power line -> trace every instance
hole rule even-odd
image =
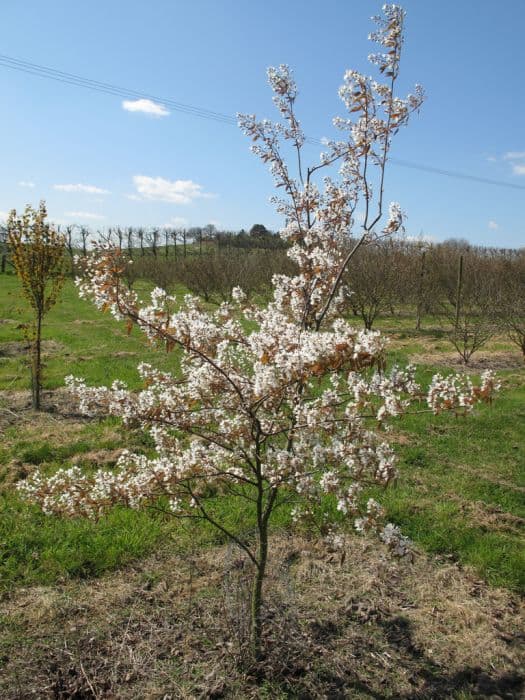
[[[179,112],[205,119],[236,126],[238,122],[236,117],[223,113],[179,102],[170,98],[163,98],[154,95],[91,79],[6,55],[0,53],[0,66],[42,78],[52,79],[58,82],[114,96],[125,98],[148,99]],[[394,158],[389,158],[389,162],[395,165],[448,177],[470,181],[488,185],[503,187],[519,190],[525,190],[525,185],[487,178]],[[321,140],[313,137],[306,137],[306,141],[311,145],[322,146]]]
[[[409,161],[401,160],[394,158],[390,158],[390,163],[397,165],[418,170],[459,179],[468,180],[485,184],[521,190],[525,190],[525,186],[520,184],[497,180],[444,169],[414,163]]]
[[[474,181],[479,183],[510,188],[520,190],[525,190],[525,185],[472,175],[456,171],[439,168],[391,157],[389,157],[388,162],[394,165],[409,168],[453,178]],[[308,141],[313,144],[321,146],[323,142],[319,139],[309,138]]]
[[[0,65],[6,68],[76,86],[120,97],[149,99],[170,107],[174,110],[209,119],[237,125],[237,119],[233,116],[186,104],[167,98],[161,98],[157,96],[90,79],[30,62],[0,54]]]

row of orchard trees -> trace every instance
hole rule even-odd
[[[420,331],[427,322],[445,331],[465,364],[494,334],[506,332],[525,357],[525,250],[495,249],[471,246],[461,241],[452,240],[441,244],[385,239],[373,245],[359,248],[353,259],[353,266],[345,272],[344,281],[348,290],[345,299],[346,314],[359,318],[367,330],[372,329],[378,317],[386,315],[413,315],[415,329]],[[221,303],[230,300],[232,287],[241,286],[249,298],[266,293],[270,289],[274,275],[294,273],[294,265],[287,254],[286,247],[271,244],[271,238],[248,245],[244,237],[216,233],[215,241],[223,240],[221,245],[208,247],[204,254],[168,259],[152,255],[136,258],[124,273],[130,288],[139,279],[147,279],[164,289],[173,289],[180,283],[208,302]],[[228,240],[228,250],[224,249],[224,240]]]
[[[413,315],[415,329],[420,331],[427,320],[447,332],[453,345],[465,363],[496,333],[507,333],[525,357],[525,249],[509,250],[474,247],[453,241],[437,245],[387,239],[370,246],[360,248],[354,257],[352,267],[345,272],[344,279],[348,292],[345,299],[346,313],[359,318],[369,331],[380,315]],[[173,288],[178,281],[208,301],[220,303],[229,299],[232,287],[241,285],[249,296],[270,288],[273,275],[293,272],[293,266],[284,249],[229,250],[225,255],[221,251],[202,257],[190,257],[175,264],[150,261],[135,266],[132,273],[135,278],[146,277],[163,287]]]
[[[402,239],[381,239],[374,245],[359,248],[354,258],[352,267],[345,272],[344,281],[348,290],[345,301],[347,313],[360,318],[366,329],[371,330],[380,315],[414,315],[415,330],[420,330],[429,316],[433,325],[446,330],[453,345],[465,363],[496,333],[506,332],[525,357],[525,250],[474,247],[464,241],[454,239],[438,244]],[[125,272],[129,287],[139,279],[148,279],[163,288],[172,289],[180,283],[209,302],[221,303],[230,299],[232,287],[241,286],[249,298],[269,291],[274,274],[293,274],[294,266],[281,239],[261,227],[254,235],[254,227],[249,234],[242,232],[235,234],[216,231],[208,232],[204,245],[193,236],[193,245],[177,257],[176,246],[166,247],[164,257],[154,248],[128,248],[116,243],[134,262]]]
[[[421,329],[424,317],[433,316],[432,322],[448,330],[450,339],[465,363],[496,333],[506,331],[512,341],[516,343],[525,357],[525,249],[511,250],[473,247],[461,241],[454,240],[438,245],[420,243],[385,241],[379,245],[360,250],[347,277],[349,289],[348,304],[353,314],[361,318],[366,328],[371,329],[379,314],[413,313],[416,331]]]
[[[372,329],[378,317],[387,314],[413,314],[416,331],[420,329],[427,319],[447,331],[454,346],[465,363],[496,333],[505,331],[525,356],[525,250],[475,247],[458,238],[438,244],[402,239],[385,239],[357,251],[351,268],[345,272],[347,313],[360,318],[366,329]],[[284,241],[261,225],[254,225],[250,231],[224,232],[210,225],[203,228],[182,229],[166,228],[115,227],[93,233],[89,228],[69,226],[61,230],[69,262],[66,267],[75,275],[76,271],[74,260],[77,254],[85,255],[93,245],[116,245],[133,263],[126,268],[125,277],[130,289],[139,279],[146,279],[167,290],[181,284],[208,302],[221,303],[230,299],[232,287],[241,286],[249,298],[266,293],[271,287],[273,274],[292,274],[295,267],[287,254],[287,246]],[[1,270],[6,271],[8,255],[5,230],[0,235]]]

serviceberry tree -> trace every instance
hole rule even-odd
[[[121,281],[126,261],[119,250],[103,245],[84,262],[84,277],[78,281],[81,296],[92,299],[97,306],[142,329],[150,341],[169,350],[180,349],[178,374],[164,373],[145,363],[138,367],[146,387],[137,394],[118,381],[109,388],[91,388],[81,379],[67,377],[67,384],[86,415],[111,414],[150,430],[157,452],[153,458],[125,451],[115,469],[86,474],[74,466],[47,479],[38,473],[20,487],[47,512],[96,517],[118,502],[134,508],[168,501],[170,513],[182,518],[207,520],[242,549],[253,566],[252,639],[254,657],[261,657],[263,588],[269,553],[269,525],[276,506],[284,500],[293,501],[293,518],[315,518],[323,533],[336,537],[335,522],[352,516],[359,531],[376,530],[391,549],[403,554],[408,542],[393,524],[384,524],[381,505],[363,494],[368,486],[388,483],[396,476],[395,456],[384,429],[389,418],[401,414],[423,396],[411,368],[385,373],[385,342],[378,332],[357,330],[338,314],[346,293],[341,280],[357,248],[401,230],[403,216],[399,204],[390,204],[386,221],[382,223],[385,168],[392,137],[423,102],[420,86],[404,100],[394,95],[403,40],[403,9],[387,4],[371,38],[386,51],[369,57],[387,82],[382,84],[354,71],[347,71],[339,94],[350,115],[333,122],[345,134],[344,140],[329,140],[318,164],[303,169],[303,147],[306,140],[295,113],[296,86],[289,67],[269,68],[268,75],[281,122],[259,121],[252,115],[239,115],[240,128],[255,141],[251,149],[268,165],[283,196],[274,200],[286,224],[280,235],[289,244],[288,255],[297,265],[297,274],[274,276],[272,300],[264,308],[249,303],[242,289],[234,288],[231,299],[211,313],[195,295],[177,299],[157,287],[146,305]],[[489,398],[495,384],[488,373],[479,388],[464,379],[435,377],[427,397],[429,411],[469,410],[476,401]],[[255,536],[246,538],[229,529],[213,505],[221,497],[246,500],[255,511]],[[363,206],[364,217],[358,237],[349,248],[357,206]],[[290,145],[298,163],[295,178],[283,154]],[[319,183],[317,174],[337,165],[339,172]],[[336,508],[318,506],[331,498]]]

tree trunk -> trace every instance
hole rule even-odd
[[[41,313],[39,311],[37,318],[36,333],[33,345],[32,358],[32,406],[33,410],[40,410],[41,402],[41,339],[42,317]]]
[[[457,332],[459,326],[461,303],[461,297],[463,277],[463,255],[460,255],[459,261],[457,281],[456,294],[455,324],[455,331]]]
[[[152,252],[155,259],[157,258],[157,250],[158,236],[158,232],[154,230],[152,237]]]
[[[258,564],[253,583],[251,607],[251,638],[252,652],[255,660],[258,661],[262,658],[262,614],[263,592],[263,584],[266,569],[268,552],[268,534],[267,525],[265,522],[259,529],[259,549]]]
[[[425,251],[423,251],[421,258],[421,265],[420,269],[418,290],[417,301],[416,324],[416,330],[420,331],[421,327],[421,321],[423,301],[423,287],[425,271]]]

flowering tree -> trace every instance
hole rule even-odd
[[[85,275],[78,283],[80,294],[129,324],[137,324],[152,343],[181,351],[178,374],[163,373],[144,363],[138,367],[146,387],[136,394],[117,381],[109,388],[91,388],[81,379],[67,377],[67,384],[85,414],[113,414],[129,423],[138,421],[151,432],[157,454],[152,458],[125,451],[114,471],[102,470],[86,475],[75,467],[46,478],[37,474],[20,487],[48,513],[96,516],[118,502],[136,508],[164,499],[174,516],[209,521],[242,549],[253,565],[252,636],[254,655],[260,657],[263,585],[268,557],[270,520],[276,506],[285,499],[294,501],[294,519],[316,517],[323,532],[333,534],[330,512],[337,511],[336,522],[352,515],[358,530],[376,530],[392,549],[402,554],[408,543],[393,524],[384,524],[381,505],[361,494],[369,485],[390,483],[396,473],[394,452],[383,435],[387,419],[408,410],[413,400],[423,398],[412,368],[385,373],[385,343],[378,332],[357,330],[337,314],[346,293],[340,282],[357,248],[402,228],[400,205],[390,204],[388,217],[382,228],[384,175],[391,138],[423,102],[421,87],[403,100],[394,95],[403,40],[403,11],[395,5],[384,7],[384,16],[374,18],[378,28],[371,38],[387,50],[370,58],[389,83],[381,84],[353,71],[346,72],[340,95],[352,118],[336,118],[335,123],[348,137],[327,142],[320,163],[303,171],[302,150],[305,138],[295,114],[296,86],[288,67],[270,68],[268,76],[282,120],[278,125],[246,114],[239,117],[241,128],[255,141],[251,149],[267,163],[285,196],[274,201],[287,223],[280,236],[290,243],[288,253],[299,269],[295,276],[275,275],[272,300],[264,309],[250,304],[240,287],[233,290],[232,299],[210,313],[195,296],[187,295],[181,301],[157,288],[144,306],[122,281],[125,262],[119,250],[104,245],[85,261]],[[427,396],[428,411],[469,410],[476,401],[489,398],[494,384],[488,373],[479,388],[458,377],[435,377]],[[214,508],[215,499],[224,497],[248,500],[256,513],[256,536],[247,539],[230,530]],[[359,240],[349,249],[348,242],[354,223],[354,211],[361,202],[365,213]],[[293,177],[283,154],[289,144],[297,156],[297,177]],[[338,163],[338,179],[326,177],[323,188],[315,181],[318,173]],[[318,507],[332,498],[337,508]],[[372,181],[375,172],[378,193],[373,198]]]

